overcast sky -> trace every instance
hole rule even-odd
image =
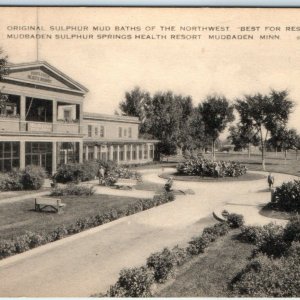
[[[299,32],[285,32],[285,26],[300,26],[300,11],[285,9],[277,10],[255,9],[233,10],[215,9],[157,9],[69,8],[39,8],[39,24],[47,29],[51,26],[66,26],[70,25],[95,26],[157,26],[153,34],[165,34],[158,31],[159,26],[230,26],[230,32],[218,32],[213,34],[240,34],[238,26],[260,26],[260,34],[274,34],[274,32],[261,32],[265,26],[281,26],[280,35],[280,40],[209,40],[206,32],[192,32],[196,35],[203,35],[199,40],[105,40],[101,39],[87,40],[39,40],[39,60],[45,60],[87,87],[90,91],[85,100],[85,111],[104,113],[113,113],[126,92],[138,86],[151,92],[172,90],[176,93],[191,95],[195,105],[203,100],[206,95],[213,93],[223,94],[232,100],[246,93],[268,92],[270,88],[289,90],[291,98],[298,104],[291,118],[290,126],[300,129],[300,42],[297,38]],[[1,8],[0,28],[1,46],[8,55],[11,62],[24,62],[36,60],[36,40],[7,40],[7,34],[36,33],[33,31],[21,31],[7,30],[8,26],[36,25],[36,8]],[[79,32],[57,31],[53,34],[74,34]],[[141,34],[141,32],[120,32],[124,34]],[[109,34],[100,31],[93,34]],[[241,34],[253,34],[253,32],[245,32]],[[87,34],[92,32],[81,32]]]

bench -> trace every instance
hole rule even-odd
[[[35,198],[35,211],[36,211],[40,212],[46,208],[52,208],[55,212],[59,213],[61,208],[62,208],[67,205],[66,204],[61,202],[61,199],[55,198],[45,197],[41,197],[39,198]]]
[[[132,187],[136,185],[137,185],[137,180],[133,179],[129,179],[121,178],[114,184],[117,188],[121,189],[120,188],[126,187],[130,189],[134,188]]]

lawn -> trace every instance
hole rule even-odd
[[[205,253],[194,258],[186,264],[180,267],[174,279],[170,280],[165,284],[159,287],[154,297],[233,297],[229,288],[228,285],[234,276],[247,264],[248,260],[247,258],[251,256],[252,252],[254,246],[244,243],[239,242],[236,237],[238,230],[234,230],[226,236],[219,239],[206,249]]]
[[[291,154],[288,156],[286,161],[282,156],[276,157],[274,153],[268,153],[266,157],[266,171],[273,172],[289,174],[293,175],[298,176],[300,175],[300,160],[296,160],[295,156]],[[250,158],[245,154],[231,153],[216,153],[216,160],[227,160],[238,161],[245,165],[249,170],[256,171],[262,171],[261,156],[257,154],[252,154]],[[206,157],[209,158],[209,156]]]
[[[64,212],[60,214],[48,212],[38,212],[34,211],[34,200],[32,199],[10,203],[0,204],[0,239],[6,239],[24,234],[26,231],[39,232],[43,231],[47,232],[51,232],[59,226],[73,224],[75,220],[94,215],[98,213],[104,212],[112,208],[117,208],[121,209],[129,204],[137,201],[138,199],[134,198],[103,195],[96,194],[88,197],[82,197],[70,196],[60,197],[63,203],[66,203],[66,207],[64,208]]]

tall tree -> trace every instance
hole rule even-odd
[[[284,156],[286,161],[287,157],[287,151],[291,149],[297,149],[298,137],[297,133],[295,129],[288,129],[285,127],[280,127],[273,130],[271,132],[272,136],[271,137],[268,141],[268,143],[272,145],[275,148],[279,147],[280,149],[284,151]]]
[[[229,134],[228,138],[230,141],[234,146],[234,150],[238,151],[243,149],[248,148],[248,157],[250,157],[251,153],[251,145],[255,146],[259,145],[259,138],[256,132],[253,131],[253,129],[246,126],[243,126],[240,124],[236,125],[229,128]]]
[[[2,81],[4,76],[7,75],[9,70],[7,65],[8,61],[7,60],[7,56],[5,56],[3,51],[1,47],[0,50],[0,81]],[[6,105],[7,99],[8,101],[8,96],[2,93],[2,89],[0,92],[0,110],[4,109]]]
[[[235,107],[240,115],[240,121],[241,125],[249,128],[259,135],[262,155],[262,167],[265,171],[265,146],[268,136],[273,128],[282,126],[284,127],[288,120],[294,104],[288,97],[288,93],[286,90],[280,91],[271,90],[271,92],[267,95],[263,95],[259,93],[252,95],[245,95],[242,99],[237,99]]]
[[[234,108],[224,96],[220,96],[214,95],[216,96],[208,96],[204,102],[199,104],[198,108],[202,116],[202,120],[203,122],[205,135],[211,140],[212,144],[212,159],[215,159],[215,143],[219,136],[225,129],[228,124],[234,120],[234,116],[233,111]]]
[[[147,133],[149,126],[148,122],[149,118],[149,113],[151,113],[151,97],[149,92],[140,89],[140,87],[135,87],[132,91],[128,92],[125,93],[125,99],[120,102],[119,107],[123,114],[130,116],[133,116],[138,117],[141,122],[140,129],[141,134]]]

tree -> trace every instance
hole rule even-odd
[[[7,75],[9,70],[7,65],[8,61],[7,60],[7,56],[5,56],[3,55],[3,51],[0,47],[0,81],[2,81],[4,76]],[[5,108],[7,100],[8,100],[8,96],[2,93],[2,89],[0,92],[0,109],[1,111]]]
[[[186,139],[189,116],[192,112],[192,101],[190,96],[184,97],[180,95],[175,95],[170,91],[168,92],[156,92],[152,98],[151,114],[148,115],[149,128],[148,133],[152,134],[156,138],[160,140],[158,147],[159,151],[164,154],[169,155],[175,154],[178,148],[182,149],[187,141]]]
[[[235,126],[231,126],[229,129],[229,134],[228,138],[230,141],[234,146],[234,150],[237,151],[247,148],[248,148],[248,157],[250,157],[251,153],[251,145],[253,145],[257,146],[259,143],[259,138],[257,134],[252,130],[254,129],[245,126],[241,126],[241,124],[239,124]]]
[[[240,122],[242,126],[250,128],[254,132],[259,135],[262,155],[262,167],[265,171],[265,146],[268,136],[273,129],[282,126],[284,127],[288,120],[290,114],[294,105],[292,101],[288,97],[288,93],[286,90],[280,91],[271,90],[268,95],[263,95],[259,93],[252,95],[246,95],[241,99],[237,99],[235,106],[240,116]]]
[[[224,131],[228,123],[234,120],[233,107],[224,96],[208,96],[204,102],[199,104],[198,108],[201,114],[204,128],[205,135],[211,140],[212,144],[212,158],[215,159],[215,143],[220,134]]]
[[[125,93],[125,98],[124,100],[120,102],[119,107],[123,114],[126,115],[131,116],[138,117],[141,122],[140,129],[141,134],[146,133],[148,130],[149,125],[147,121],[148,121],[149,117],[148,114],[151,113],[151,97],[149,92],[141,90],[139,87],[135,87],[132,91],[128,92]]]
[[[297,133],[295,129],[288,129],[285,127],[279,127],[277,128],[272,130],[271,133],[271,137],[268,141],[268,143],[277,149],[279,147],[280,149],[284,151],[285,157],[285,161],[287,157],[287,151],[291,149],[295,149],[296,151],[298,144],[297,146],[299,135],[298,137]]]

